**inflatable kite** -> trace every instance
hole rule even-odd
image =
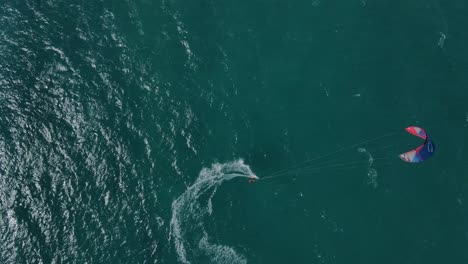
[[[416,163],[421,162],[427,159],[432,156],[435,150],[435,146],[431,139],[422,128],[412,126],[404,129],[409,133],[425,140],[423,144],[415,149],[399,155],[400,159],[406,162],[412,163]]]

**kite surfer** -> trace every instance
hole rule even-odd
[[[259,179],[256,175],[250,174],[248,178],[249,178],[249,183],[253,183],[257,180]]]

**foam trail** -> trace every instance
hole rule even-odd
[[[367,172],[368,177],[367,184],[372,186],[376,189],[378,185],[377,180],[378,173],[376,169],[372,167],[374,160],[372,156],[369,151],[368,151],[364,148],[358,148],[358,152],[364,153],[368,155],[368,160],[369,164],[368,169],[368,174]]]
[[[211,168],[206,168],[202,169],[194,184],[192,185],[172,203],[172,216],[170,226],[170,237],[174,244],[178,256],[178,260],[183,263],[196,263],[198,259],[208,259],[210,263],[247,263],[245,257],[236,252],[234,248],[224,245],[215,244],[210,237],[205,228],[204,222],[212,213],[211,199],[215,194],[217,189],[224,181],[239,177],[247,177],[250,175],[254,175],[249,166],[245,164],[241,159],[237,161],[220,164],[219,163],[213,164]]]

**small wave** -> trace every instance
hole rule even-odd
[[[245,177],[253,173],[248,166],[241,160],[222,164],[218,163],[214,164],[209,168],[202,169],[196,181],[181,195],[172,203],[172,216],[170,224],[170,238],[173,239],[174,246],[178,256],[179,261],[183,263],[195,263],[194,257],[199,257],[208,258],[211,263],[247,263],[246,259],[232,247],[216,244],[212,242],[204,226],[204,219],[212,213],[211,200],[216,192],[218,187],[226,180],[230,180],[236,177]]]
[[[181,13],[177,11],[177,10],[173,5],[175,4],[174,1],[170,1],[167,4],[164,0],[161,7],[164,11],[169,13],[172,17],[175,23],[176,28],[178,36],[179,43],[183,46],[187,57],[186,61],[186,65],[189,69],[195,71],[198,67],[198,62],[197,64],[198,59],[196,55],[192,52],[191,46],[189,42],[189,33],[184,24],[182,18]]]

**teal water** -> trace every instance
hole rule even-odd
[[[468,139],[468,34],[466,30],[468,6],[464,1],[295,1],[74,1],[7,1],[0,3],[0,263],[427,263],[468,263],[468,171],[466,147]],[[404,132],[405,126],[420,125],[433,137],[437,147],[436,155],[422,164],[404,164],[396,155],[422,143]],[[264,179],[249,185],[245,176],[254,173]],[[290,170],[298,163],[326,155],[330,155]],[[266,179],[281,169],[289,173]],[[356,144],[380,137],[365,144]]]

